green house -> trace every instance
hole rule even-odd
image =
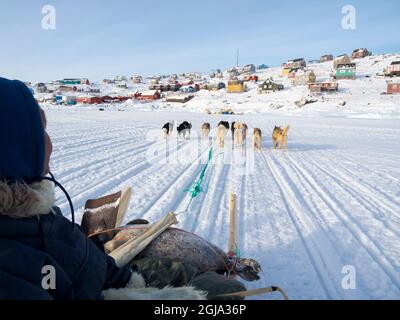
[[[356,64],[354,63],[347,63],[343,64],[338,64],[336,67],[335,78],[338,79],[356,79]]]
[[[76,85],[85,84],[89,84],[89,83],[88,79],[82,78],[84,79],[76,78],[68,78],[61,80],[58,81],[60,85]]]

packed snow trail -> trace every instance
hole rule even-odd
[[[400,160],[400,126],[398,121],[289,116],[270,114],[234,116],[217,116],[180,112],[153,112],[77,110],[56,109],[47,111],[50,133],[54,146],[51,168],[56,177],[68,190],[77,211],[77,221],[81,218],[85,201],[119,190],[128,185],[132,187],[133,194],[125,222],[135,218],[144,218],[154,222],[170,211],[178,212],[186,207],[189,197],[186,191],[200,175],[210,142],[199,143],[199,128],[203,122],[210,122],[213,129],[220,120],[241,121],[249,124],[247,146],[251,143],[252,126],[262,128],[264,141],[263,150],[254,154],[254,166],[242,168],[240,163],[225,161],[228,155],[237,160],[245,149],[239,147],[231,148],[231,133],[226,134],[227,145],[224,150],[214,149],[212,162],[208,167],[203,180],[203,191],[194,198],[188,211],[178,216],[179,227],[203,237],[227,251],[229,222],[228,207],[229,193],[237,193],[238,215],[238,234],[237,243],[241,256],[256,259],[263,268],[260,281],[245,284],[250,289],[275,285],[281,287],[293,299],[400,299],[400,172],[398,164]],[[176,130],[168,142],[164,139],[160,127],[171,119],[177,122],[187,120],[193,124],[191,140],[176,139]],[[272,150],[270,138],[272,126],[290,124],[288,151]],[[356,273],[356,289],[342,288],[344,266],[353,266]],[[57,203],[68,217],[68,202],[57,189]],[[253,299],[280,299],[279,293]],[[216,137],[212,129],[211,140]]]

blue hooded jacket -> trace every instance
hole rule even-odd
[[[0,168],[0,177],[10,180],[23,180],[28,184],[36,180],[42,176],[44,169],[45,142],[44,135],[44,131],[39,111],[39,107],[28,88],[20,81],[11,81],[0,77],[0,143],[1,147]]]
[[[19,218],[11,217],[0,211],[0,299],[100,299],[102,290],[110,288],[117,288],[124,287],[129,280],[131,273],[129,268],[118,268],[112,258],[107,255],[92,241],[86,237],[78,224],[72,229],[71,222],[63,216],[57,207],[47,214],[35,215],[35,212],[30,212],[28,217]],[[11,184],[16,181],[21,181],[28,184],[38,181],[43,176],[45,149],[44,130],[41,119],[39,107],[28,88],[21,81],[12,81],[0,78],[0,180],[4,183]],[[42,283],[47,273],[44,266],[50,266],[54,268],[56,277],[56,289],[44,289]]]

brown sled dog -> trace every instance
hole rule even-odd
[[[262,134],[261,129],[257,128],[254,128],[252,140],[253,144],[253,147],[258,150],[261,150],[262,148]]]
[[[290,126],[288,125],[287,127],[283,129],[279,127],[275,126],[272,135],[272,141],[274,149],[276,149],[277,145],[281,150],[283,146],[285,151],[287,150],[287,137]]]
[[[201,128],[201,139],[204,140],[208,139],[209,138],[210,128],[210,124],[208,123],[203,123],[202,127]]]

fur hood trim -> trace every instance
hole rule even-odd
[[[22,182],[17,182],[10,184],[0,180],[0,215],[7,216],[14,218],[26,218],[38,215],[50,214],[55,203],[55,197],[54,184],[48,180],[44,180],[37,182],[28,185]]]
[[[106,290],[102,292],[105,300],[206,300],[207,295],[206,292],[198,290],[189,286],[184,287],[166,287],[162,289],[154,288],[142,288],[136,289],[132,288],[110,289]]]

